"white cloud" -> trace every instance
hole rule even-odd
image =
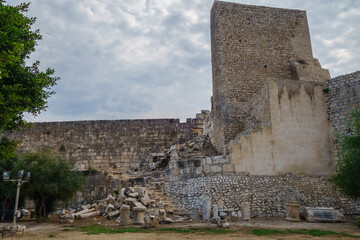
[[[31,3],[29,15],[37,17],[36,28],[40,29],[43,38],[31,59],[39,59],[43,68],[52,67],[61,79],[55,88],[56,94],[50,98],[48,111],[39,116],[36,121],[96,119],[109,119],[159,117],[179,117],[183,120],[188,117],[194,117],[196,112],[210,108],[211,85],[210,12],[213,0],[139,0],[135,1],[115,0],[36,0]],[[321,64],[329,69],[333,77],[357,70],[360,63],[359,41],[360,1],[342,0],[320,0],[314,1],[292,0],[281,1],[275,0],[235,0],[246,4],[307,10],[308,19],[312,38],[314,57],[319,58]],[[18,4],[15,0],[8,0],[12,4]]]

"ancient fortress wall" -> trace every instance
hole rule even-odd
[[[306,15],[304,11],[253,6],[219,1],[215,1],[211,11],[211,35],[212,57],[213,87],[213,104],[214,138],[213,142],[218,151],[225,153],[225,145],[239,133],[245,130],[246,111],[243,107],[263,86],[267,78],[284,79],[297,79],[295,68],[295,62],[301,62],[308,61],[313,59]]]
[[[327,111],[323,89],[325,80],[330,78],[328,71],[322,68],[317,60],[312,57],[310,38],[305,11],[252,6],[225,2],[215,1],[211,13],[211,22],[213,81],[213,108],[205,123],[205,133],[209,134],[211,140],[218,152],[229,154],[231,163],[237,173],[245,173],[255,175],[272,175],[288,173],[323,174],[328,174],[332,163]]]
[[[254,175],[273,175],[289,173],[296,173],[312,175],[325,175],[330,172],[332,164],[332,160],[326,102],[325,101],[324,84],[319,82],[292,80],[278,80],[274,79],[267,82],[271,120],[271,124],[264,124],[260,127],[243,132],[229,143],[230,153],[230,159],[235,168],[235,171],[241,173],[248,173]]]
[[[329,122],[330,120],[332,134],[337,132],[342,133],[346,132],[345,120],[350,111],[351,110],[360,108],[360,71],[355,72],[333,78],[325,82],[325,92],[327,92],[327,97],[326,101],[328,106]]]
[[[34,152],[44,149],[50,149],[54,152],[60,153],[68,159],[74,159],[78,166],[86,170],[91,166],[92,168],[116,171],[125,171],[129,169],[132,164],[147,160],[151,152],[160,152],[172,145],[186,142],[193,138],[193,129],[196,125],[197,119],[190,119],[185,123],[180,123],[178,119],[149,119],[145,120],[115,120],[59,122],[54,122],[34,123],[34,128],[15,133],[8,137],[22,142],[18,149],[23,152]]]
[[[223,205],[234,217],[239,217],[241,202],[249,202],[252,216],[284,216],[286,201],[299,201],[301,206],[322,207],[333,207],[347,214],[360,213],[360,202],[349,199],[335,190],[327,179],[333,165],[330,127],[335,131],[345,131],[344,120],[350,109],[359,107],[360,71],[331,79],[327,70],[322,69],[317,59],[312,58],[310,41],[305,12],[301,11],[251,6],[215,1],[211,13],[212,60],[213,68],[213,85],[212,112],[207,117],[204,124],[204,133],[209,135],[217,150],[228,155],[182,160],[172,159],[169,164],[166,191],[191,213],[201,212],[203,195],[207,195],[213,204]]]

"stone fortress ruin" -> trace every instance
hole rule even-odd
[[[194,118],[182,123],[177,119],[122,120],[58,122],[35,123],[34,128],[10,135],[9,138],[22,141],[19,149],[24,152],[33,152],[48,148],[69,159],[75,159],[78,168],[83,170],[96,169],[107,173],[87,171],[87,186],[80,197],[88,202],[100,199],[110,194],[117,196],[122,188],[132,186],[154,186],[182,209],[194,216],[202,211],[205,200],[226,210],[234,217],[240,217],[243,203],[248,202],[251,216],[284,216],[286,201],[299,201],[301,206],[321,207],[332,207],[346,214],[360,213],[360,204],[340,195],[327,181],[334,165],[336,148],[332,137],[336,131],[345,131],[345,119],[350,110],[360,106],[360,71],[332,78],[313,56],[307,20],[305,11],[255,6],[219,1],[215,1],[211,10],[211,38],[213,91],[211,111],[202,111]]]

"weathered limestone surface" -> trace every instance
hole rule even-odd
[[[183,143],[193,138],[192,128],[197,126],[196,119],[188,119],[186,123],[180,123],[179,119],[148,119],[146,120],[117,120],[85,121],[61,122],[54,122],[34,123],[34,128],[25,130],[21,132],[16,132],[8,136],[11,139],[23,141],[19,147],[20,151],[25,152],[34,152],[43,149],[50,149],[61,154],[65,157],[76,161],[79,169],[86,170],[91,167],[91,168],[115,171],[124,171],[130,169],[130,165],[146,160],[152,152],[158,152],[171,145]]]
[[[299,209],[300,205],[299,202],[295,201],[288,201],[290,202],[286,202],[286,218],[284,218],[288,221],[292,221],[295,222],[300,221],[300,214]]]
[[[134,207],[133,210],[135,215],[134,219],[135,217],[135,222],[133,223],[140,225],[144,224],[144,216],[146,208],[144,207]]]
[[[119,225],[120,224],[122,226],[128,225],[130,222],[130,215],[129,217],[130,211],[130,206],[128,205],[122,205],[120,209]]]
[[[250,204],[247,202],[242,202],[241,205],[241,216],[242,220],[246,221],[250,220],[250,215],[251,217],[250,210]]]
[[[332,208],[328,208],[320,207],[322,208],[305,207],[304,213],[305,217],[306,220],[310,222],[343,222],[344,220],[344,216],[339,211]]]
[[[258,128],[242,132],[242,133],[229,143],[230,162],[235,168],[235,172],[242,173],[247,173],[253,175],[272,175],[290,173],[298,173],[314,175],[326,175],[330,172],[332,164],[331,146],[328,122],[327,108],[325,100],[324,84],[320,82],[316,82],[295,80],[285,80],[271,79],[266,82],[268,90],[269,106],[271,118],[271,124],[263,124]]]

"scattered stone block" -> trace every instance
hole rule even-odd
[[[123,226],[128,225],[130,221],[130,206],[128,205],[122,205],[120,209],[120,216],[118,220],[119,224]]]
[[[128,194],[133,193],[135,192],[134,188],[130,187],[129,187],[127,188],[126,188],[124,192],[125,192],[126,195],[130,195]]]
[[[96,209],[88,209],[81,211],[73,214],[74,218],[76,218],[80,217],[80,215],[88,213],[93,211]]]
[[[290,202],[286,202],[286,218],[284,218],[288,221],[296,222],[300,221],[300,217],[299,210],[300,205],[299,202],[295,201],[288,201]]]
[[[122,197],[124,200],[126,198],[125,191],[127,189],[123,188],[120,190],[119,197],[120,199]]]
[[[335,208],[319,208],[305,207],[304,213],[305,217],[305,219],[309,222],[317,222],[321,223],[334,222],[344,222],[344,215],[339,212],[340,211],[333,209]]]
[[[90,209],[86,206],[84,205],[80,207],[82,210]]]
[[[109,203],[106,208],[105,211],[107,213],[108,213],[114,210],[115,209],[114,205],[113,205]]]
[[[221,220],[220,217],[216,216],[218,217],[215,217],[211,218],[211,223],[218,224],[219,224]]]
[[[140,197],[140,201],[143,205],[148,206],[151,202],[152,200],[146,195],[144,195],[141,199]]]
[[[64,214],[66,215],[62,215],[61,218],[61,223],[65,224],[69,224],[74,222],[74,218],[73,214]]]
[[[114,219],[118,217],[120,215],[120,211],[118,210],[114,211],[113,211],[109,213],[108,214],[106,217],[108,220]]]
[[[247,202],[242,202],[241,205],[241,212],[242,220],[244,221],[248,221],[250,218],[250,204]]]
[[[210,221],[211,211],[211,202],[210,198],[206,195],[203,195],[201,200],[202,202],[202,219],[208,221]]]
[[[230,225],[229,222],[226,222],[222,223],[222,228],[229,228]]]
[[[133,210],[134,212],[135,224],[141,225],[144,224],[144,215],[146,208],[144,207],[134,207]]]
[[[115,200],[115,199],[112,195],[108,195],[107,200],[108,203],[112,204]]]
[[[175,222],[171,219],[166,217],[167,218],[161,219],[160,218],[159,223],[162,224],[170,224]]]
[[[141,208],[147,208],[140,202],[133,202],[131,206],[133,207],[131,208],[136,208],[134,207]]]
[[[217,218],[219,216],[218,213],[218,206],[215,204],[212,205],[213,214],[213,218]]]
[[[148,215],[150,216],[146,216],[144,220],[144,228],[154,228],[158,227],[159,223],[159,218],[157,218],[157,217],[153,215]]]
[[[95,211],[91,212],[82,214],[79,215],[79,218],[83,219],[92,217],[97,216],[101,215],[100,214],[100,211]]]
[[[127,198],[124,200],[124,204],[128,205],[132,205],[135,201],[136,202],[138,201],[134,198]]]
[[[138,196],[140,199],[146,197],[148,197],[148,191],[143,187],[141,188],[140,188],[138,192]]]
[[[138,192],[133,192],[135,193],[129,193],[128,196],[133,198],[137,198],[138,196]]]
[[[164,206],[164,210],[168,213],[172,213],[173,212],[171,208],[170,209],[170,204],[168,203],[164,203],[163,208]]]
[[[112,205],[114,206],[114,209],[119,209],[120,208],[122,204],[117,201],[115,201],[115,203],[114,201]]]
[[[161,220],[165,220],[166,216],[166,211],[164,209],[160,209],[159,212],[159,219]]]

